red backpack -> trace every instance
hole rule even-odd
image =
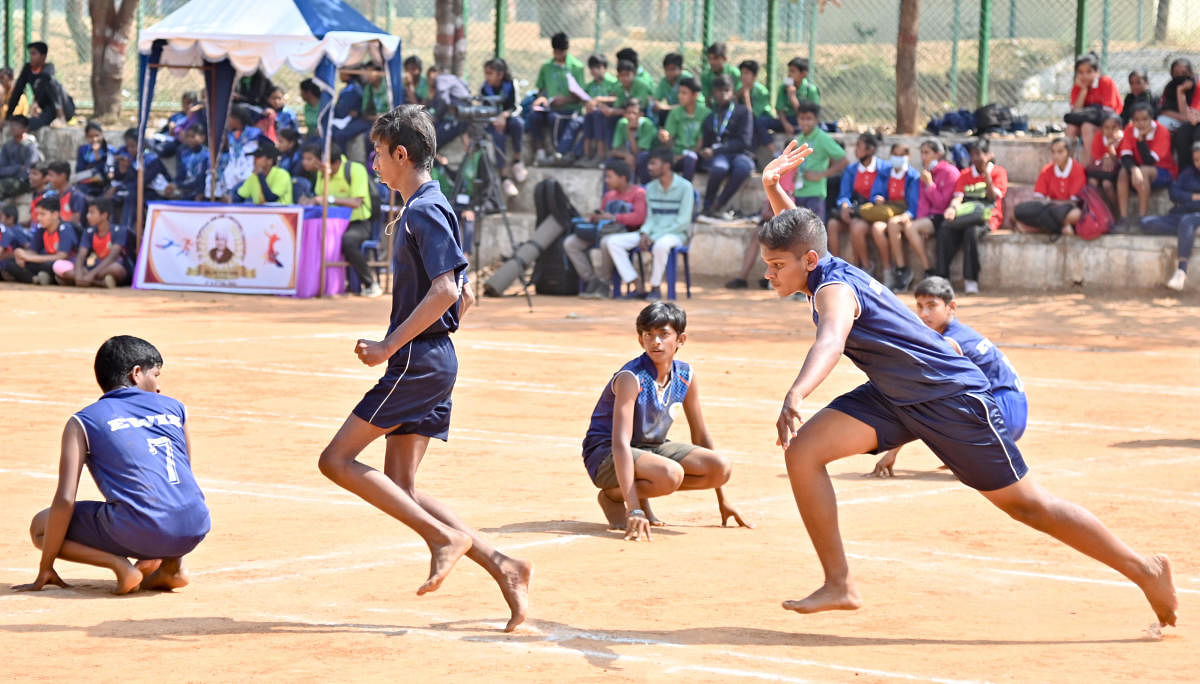
[[[1111,210],[1100,190],[1090,185],[1085,185],[1079,193],[1082,204],[1082,215],[1075,227],[1075,232],[1078,237],[1085,240],[1093,240],[1109,232],[1114,224],[1114,218]]]

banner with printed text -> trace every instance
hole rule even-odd
[[[295,295],[300,254],[303,206],[262,206],[166,202],[149,204],[146,225],[135,273],[134,287],[145,289],[181,290],[240,293]]]

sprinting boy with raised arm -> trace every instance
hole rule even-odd
[[[1019,441],[1026,428],[1028,413],[1028,400],[1019,376],[1011,362],[990,340],[957,319],[957,304],[953,287],[948,279],[938,276],[932,276],[921,281],[914,290],[918,316],[924,324],[950,342],[955,349],[973,362],[988,379],[990,391],[995,399],[1013,442]],[[878,477],[891,477],[899,447],[894,447],[882,456],[871,474]]]
[[[173,590],[189,584],[182,560],[210,531],[209,511],[191,470],[186,410],[178,400],[160,394],[159,381],[163,360],[157,349],[144,339],[122,335],[105,340],[95,356],[94,371],[104,396],[69,418],[62,435],[58,485],[51,506],[35,515],[29,528],[34,545],[43,551],[36,581],[13,588],[19,591],[36,591],[48,584],[67,587],[54,568],[56,558],[106,568],[116,573],[116,594],[126,594],[141,589]],[[76,501],[80,473],[85,464],[106,501]]]
[[[857,609],[863,604],[850,574],[838,526],[836,498],[826,466],[835,460],[859,453],[877,453],[920,438],[960,479],[1015,519],[1052,536],[1120,572],[1142,589],[1161,625],[1175,625],[1177,602],[1169,560],[1165,555],[1142,556],[1122,542],[1086,509],[1052,495],[1032,480],[983,373],[968,358],[958,355],[938,334],[926,326],[889,290],[867,273],[828,253],[824,225],[810,210],[798,209],[777,184],[781,175],[801,164],[808,151],[793,143],[763,171],[763,185],[776,216],[758,232],[767,277],[781,298],[799,291],[810,296],[817,337],[785,399],[776,427],[794,497],[825,574],[823,585],[804,599],[784,602],[783,607],[801,613]],[[800,416],[801,403],[824,381],[844,352],[869,379],[866,383],[841,396],[805,423]]]
[[[378,117],[370,131],[375,153],[374,169],[382,182],[405,198],[404,210],[394,226],[398,240],[393,258],[396,265],[390,326],[383,341],[358,340],[355,351],[361,363],[372,367],[387,362],[386,370],[376,386],[368,391],[320,456],[319,469],[331,480],[413,529],[425,540],[431,552],[430,575],[416,592],[421,595],[438,589],[460,557],[466,555],[489,572],[499,586],[512,613],[504,631],[511,631],[525,619],[532,564],[501,554],[443,504],[416,488],[415,475],[431,438],[448,439],[452,392],[457,372],[457,359],[450,338],[472,300],[469,288],[464,288],[467,265],[455,212],[430,174],[436,151],[436,134],[431,116],[419,105],[402,105]],[[363,449],[383,435],[387,437],[384,474],[356,460]]]
[[[685,313],[677,304],[659,301],[644,307],[636,319],[638,340],[645,353],[625,364],[609,381],[595,407],[583,445],[583,462],[594,484],[599,488],[598,501],[611,529],[625,530],[625,540],[650,540],[650,526],[664,524],[654,517],[648,499],[668,495],[680,490],[715,489],[723,527],[732,516],[739,526],[750,527],[725,499],[722,487],[732,474],[729,460],[712,451],[713,443],[703,419],[697,383],[690,365],[674,358],[687,339]],[[671,410],[676,404],[681,404],[690,429],[691,443],[671,442],[666,438],[673,421]]]

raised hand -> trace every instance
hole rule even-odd
[[[780,155],[767,164],[762,173],[762,180],[764,187],[775,187],[784,175],[799,167],[813,151],[807,144],[800,144],[792,139]]]

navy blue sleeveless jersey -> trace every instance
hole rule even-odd
[[[463,285],[468,262],[462,251],[460,232],[455,212],[441,191],[437,181],[430,181],[422,185],[406,202],[402,217],[398,222],[396,246],[394,256],[393,304],[390,317],[389,334],[402,324],[419,304],[429,291],[433,280],[442,274],[453,271],[460,289]],[[452,307],[417,337],[421,337],[452,332],[458,329],[461,301]],[[402,364],[405,349],[396,355]]]
[[[106,393],[98,401],[73,415],[85,431],[87,446],[86,464],[98,488],[110,506],[112,519],[105,522],[116,542],[127,548],[143,548],[164,540],[201,537],[209,531],[210,519],[203,495],[192,474],[184,429],[186,414],[182,403],[172,398],[133,387],[124,387]]]
[[[1002,390],[1023,392],[1023,385],[1014,367],[1004,354],[989,340],[978,332],[955,319],[951,319],[943,335],[958,343],[966,357],[978,366],[988,380],[993,393]]]
[[[615,394],[612,385],[621,373],[630,373],[638,380],[640,390],[635,402],[631,446],[640,448],[658,446],[667,441],[667,434],[673,422],[672,406],[683,402],[690,386],[692,372],[688,363],[674,360],[670,380],[660,395],[657,384],[657,369],[647,354],[643,354],[624,365],[609,381],[595,407],[583,445],[583,458],[588,472],[594,479],[598,466],[611,453]]]
[[[813,321],[819,323],[819,313],[815,307],[815,295],[823,287],[837,283],[848,285],[858,303],[858,313],[845,343],[844,353],[868,378],[870,382],[883,396],[896,405],[918,404],[970,392],[987,392],[989,385],[981,370],[969,359],[958,354],[945,339],[927,326],[885,286],[863,271],[838,258],[826,254],[808,277],[808,290],[814,294]]]

